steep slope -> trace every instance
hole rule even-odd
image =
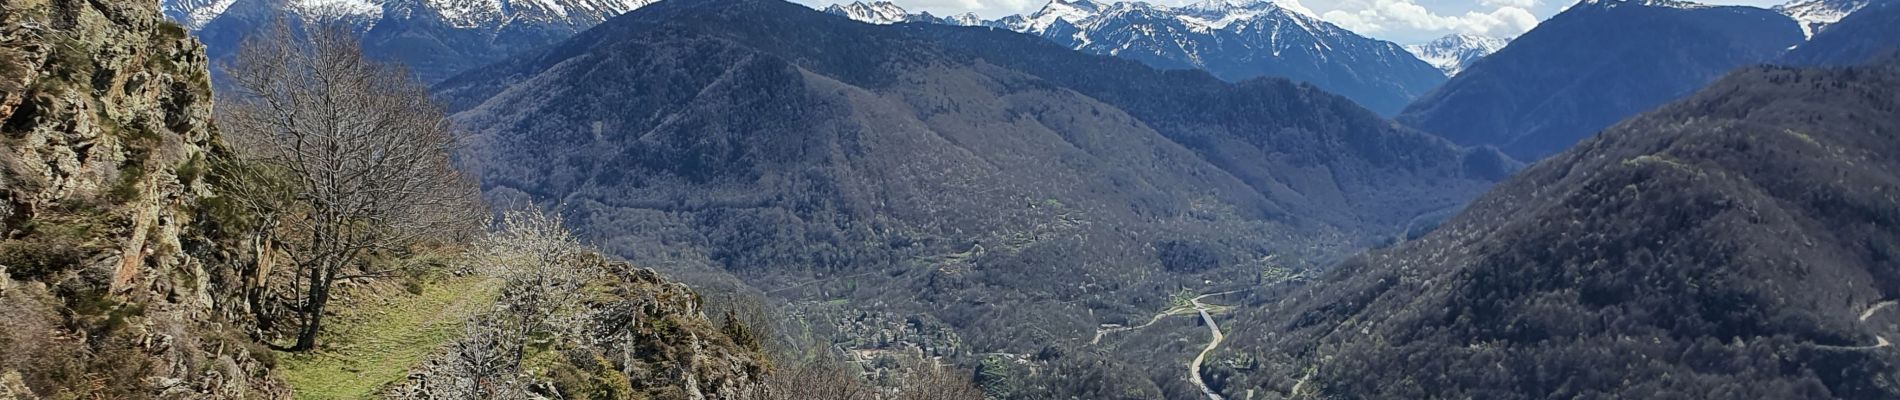
[[[255,256],[262,246],[246,225],[254,221],[224,193],[230,149],[213,126],[212,94],[205,49],[180,26],[165,21],[156,2],[0,0],[0,85],[0,133],[6,143],[0,159],[0,399],[289,399],[293,394],[319,397],[333,388],[292,388],[282,372],[281,355],[256,339],[262,332],[246,290],[264,284],[270,268]],[[591,357],[541,364],[540,368],[562,367],[546,380],[565,392],[568,383],[634,389],[657,398],[689,398],[694,392],[728,399],[735,390],[757,383],[766,366],[755,342],[745,341],[741,325],[718,326],[706,318],[697,293],[656,273],[595,255],[565,261],[598,265],[610,273],[587,285],[589,315],[602,321],[587,345],[563,347],[566,351],[599,350]],[[395,358],[368,357],[349,363],[393,371],[396,379],[408,367]],[[429,315],[437,330],[460,333],[463,325],[447,312]],[[366,342],[418,343],[427,341],[406,337],[357,337]],[[364,370],[334,372],[362,379]],[[402,348],[403,352],[430,352],[428,348]],[[364,390],[387,382],[368,382]]]
[[[684,285],[667,280],[651,269],[640,268],[589,251],[562,262],[561,268],[601,271],[601,276],[575,289],[584,294],[578,307],[588,311],[564,322],[583,327],[571,335],[555,335],[531,351],[533,384],[558,391],[560,398],[658,399],[725,399],[778,398],[770,396],[745,397],[763,390],[759,386],[770,365],[747,328],[728,319],[726,326],[719,326],[707,317],[701,294]],[[456,339],[388,388],[385,399],[448,399],[471,398],[481,390],[469,390],[483,379],[496,379],[494,372],[469,367],[469,355],[493,354],[496,344],[482,334]],[[541,288],[515,281],[501,288],[503,299]],[[493,307],[489,321],[512,317],[512,309]]]
[[[339,23],[363,34],[366,52],[373,57],[401,63],[412,69],[424,82],[435,82],[461,71],[493,62],[515,53],[555,43],[614,16],[658,0],[165,0],[166,15],[189,28],[207,44],[214,60],[229,55],[251,34],[267,27],[279,17],[299,22]]]
[[[155,2],[63,2],[0,0],[0,131],[7,143],[0,155],[0,281],[0,398],[282,398],[288,395],[283,383],[269,372],[268,351],[250,341],[242,327],[249,323],[238,289],[242,266],[234,259],[235,236],[222,233],[207,215],[212,194],[205,188],[206,159],[223,151],[210,123],[211,96],[202,49],[182,28],[164,22]]]
[[[1285,298],[1238,318],[1264,321],[1227,335],[1260,359],[1264,372],[1222,371],[1234,393],[1256,386],[1266,391],[1352,398],[1895,398],[1899,328],[1900,273],[1892,263],[1900,252],[1900,175],[1900,63],[1872,67],[1806,70],[1758,67],[1731,74],[1696,95],[1625,122],[1527,170],[1472,204],[1464,213],[1420,241],[1355,259],[1317,286],[1285,291]]]
[[[1775,7],[1775,11],[1785,14],[1800,23],[1804,33],[1808,37],[1812,37],[1830,25],[1855,12],[1873,2],[1872,0],[1795,0]]]
[[[1202,69],[1222,79],[1235,82],[1258,77],[1281,77],[1312,84],[1346,97],[1383,115],[1390,115],[1445,80],[1445,76],[1395,43],[1364,37],[1312,16],[1295,12],[1263,0],[1211,0],[1177,7],[1145,2],[1096,3],[1089,0],[1053,0],[1034,14],[1011,16],[992,21],[978,21],[968,16],[938,18],[923,14],[906,14],[902,9],[884,2],[877,6],[883,13],[849,12],[854,6],[835,6],[837,14],[872,23],[923,22],[1001,28],[1039,36],[1070,48],[1093,54],[1116,56],[1138,61],[1160,69]]]
[[[1900,1],[1884,1],[1869,5],[1847,16],[1782,57],[1781,63],[1796,65],[1829,65],[1842,66],[1859,64],[1885,56],[1900,54]]]
[[[453,78],[437,88],[476,139],[486,189],[497,204],[526,201],[559,206],[580,231],[616,254],[692,276],[685,264],[736,275],[793,310],[840,309],[851,318],[805,320],[823,341],[867,352],[907,348],[968,363],[981,353],[1028,353],[1087,341],[1099,323],[1146,317],[1180,286],[1253,279],[1263,255],[1278,254],[1289,260],[1321,260],[1372,242],[1418,215],[1455,206],[1505,168],[1495,156],[1469,154],[1427,135],[1397,127],[1344,99],[1280,79],[1229,84],[1197,71],[1160,72],[1129,61],[1076,53],[1034,37],[997,30],[927,24],[865,25],[779,1],[674,0],[637,10],[555,47]],[[853,329],[873,320],[891,320],[907,333]],[[1157,379],[1185,383],[1177,373],[1156,372]]]
[[[1574,6],[1513,41],[1509,47],[1485,58],[1405,109],[1398,121],[1468,146],[1495,146],[1518,159],[1533,160],[1553,154],[1619,120],[1690,93],[1735,67],[1771,60],[1803,39],[1800,29],[1791,19],[1771,11],[1746,7],[1717,7],[1678,2],[1625,0],[1589,0]]]
[[[1445,72],[1446,76],[1454,76],[1476,61],[1501,49],[1509,43],[1509,39],[1460,34],[1452,34],[1424,43],[1404,47],[1421,59]]]

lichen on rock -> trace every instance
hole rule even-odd
[[[8,376],[13,397],[198,398],[287,398],[287,389],[271,375],[260,348],[244,336],[242,302],[222,285],[233,262],[225,240],[202,219],[202,201],[212,195],[196,175],[205,159],[222,150],[211,124],[211,91],[203,48],[182,29],[161,19],[156,2],[45,0],[0,0],[0,129],[0,277],[0,376]]]

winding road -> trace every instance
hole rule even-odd
[[[1208,307],[1198,300],[1218,294],[1211,294],[1194,298],[1190,300],[1191,305],[1199,314],[1205,324],[1209,328],[1211,335],[1211,340],[1208,344],[1193,360],[1188,366],[1189,380],[1211,400],[1223,400],[1223,397],[1207,386],[1199,371],[1207,355],[1214,351],[1224,339],[1224,335],[1220,330],[1216,322],[1208,311]]]
[[[1089,344],[1094,345],[1099,344],[1100,340],[1109,333],[1126,331],[1144,328],[1152,325],[1164,318],[1171,315],[1179,315],[1172,312],[1173,308],[1155,316],[1151,320],[1144,324],[1137,326],[1130,327],[1106,325],[1099,327]]]
[[[1213,400],[1224,400],[1223,397],[1207,386],[1199,371],[1207,356],[1217,349],[1225,338],[1212,316],[1213,312],[1224,311],[1225,306],[1204,304],[1201,300],[1211,297],[1249,291],[1254,288],[1248,288],[1200,295],[1189,299],[1187,304],[1174,306],[1159,313],[1142,325],[1125,327],[1108,324],[1100,326],[1089,344],[1097,345],[1107,334],[1140,329],[1153,325],[1159,321],[1170,316],[1198,314],[1211,333],[1211,340],[1204,348],[1187,366],[1189,379],[1204,395]]]
[[[1859,315],[1859,322],[1865,323],[1880,310],[1893,306],[1900,301],[1892,300],[1877,302]],[[1849,347],[1856,349],[1873,349],[1891,347],[1891,342],[1883,336],[1875,335],[1877,341],[1875,345],[1867,346]]]

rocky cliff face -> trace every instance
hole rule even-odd
[[[182,28],[161,18],[156,2],[45,0],[0,0],[0,138],[7,144],[0,154],[0,399],[72,398],[287,399],[292,391],[274,371],[273,352],[251,338],[256,324],[242,294],[251,281],[247,247],[231,227],[243,217],[224,212],[210,167],[227,152],[212,124],[212,104],[205,49]],[[683,285],[666,282],[653,272],[595,257],[588,260],[613,273],[590,288],[590,308],[603,327],[595,339],[568,348],[548,372],[547,384],[563,389],[604,387],[621,394],[640,393],[661,398],[730,398],[759,379],[767,364],[743,328],[720,328],[704,317],[699,297]]]
[[[221,151],[210,121],[211,97],[203,48],[181,28],[163,21],[154,2],[42,0],[0,0],[0,75],[0,129],[6,145],[0,156],[0,383],[0,397],[205,398],[278,398],[288,392],[268,371],[268,354],[242,335],[243,313],[221,288],[231,287],[233,258],[204,212],[209,193],[202,180],[208,155]]]

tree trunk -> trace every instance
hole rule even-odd
[[[274,323],[275,317],[266,301],[266,295],[268,291],[268,276],[274,268],[275,256],[274,246],[268,235],[259,233],[253,235],[254,250],[255,254],[254,259],[255,266],[249,274],[246,292],[246,299],[261,331],[270,331]]]
[[[296,344],[291,347],[291,351],[307,351],[314,348],[320,330],[325,307],[330,296],[331,282],[334,278],[336,269],[330,262],[326,262],[322,265],[312,269],[310,276],[310,292],[306,306],[303,312],[307,317],[303,326],[298,335]]]

